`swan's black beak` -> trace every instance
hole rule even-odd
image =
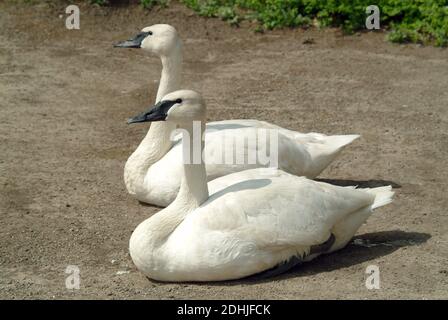
[[[151,107],[148,111],[142,113],[132,118],[127,119],[127,124],[146,122],[165,121],[167,117],[168,111],[174,104],[178,103],[178,101],[164,100]]]
[[[141,44],[144,39],[149,35],[152,33],[150,32],[141,32],[138,34],[133,38],[128,40],[122,41],[118,43],[114,44],[114,47],[125,48],[141,48]]]

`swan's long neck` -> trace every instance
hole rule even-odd
[[[125,166],[124,174],[124,178],[127,189],[131,194],[137,194],[139,191],[139,187],[143,185],[144,179],[150,167],[164,156],[170,149],[172,145],[171,137],[171,133],[175,130],[175,126],[167,125],[160,125],[156,122],[153,122],[148,132],[137,148],[128,159]]]
[[[147,134],[138,147],[130,157],[126,163],[124,177],[127,190],[132,194],[137,194],[139,186],[142,186],[145,177],[150,167],[164,156],[169,151],[172,146],[171,136],[172,132],[176,129],[175,124],[163,121],[161,122],[153,122]],[[180,41],[168,56],[161,56],[162,64],[162,70],[161,77],[156,99],[156,103],[160,101],[166,94],[180,89],[181,84],[182,62],[182,46]]]
[[[174,49],[170,51],[169,55],[165,55],[161,56],[162,66],[162,70],[161,75],[160,82],[157,94],[156,102],[158,102],[167,94],[174,91],[181,89],[182,73],[182,46],[181,42],[178,42]]]
[[[139,269],[144,271],[159,267],[158,264],[159,259],[157,249],[162,248],[164,244],[173,231],[182,223],[186,216],[208,199],[208,191],[205,166],[201,157],[200,163],[196,164],[192,163],[185,163],[188,156],[193,160],[193,152],[197,152],[198,148],[190,147],[190,155],[184,149],[184,171],[179,192],[175,200],[166,208],[152,216],[140,224],[131,236],[130,245],[130,252],[133,260]],[[184,136],[182,140],[183,145],[189,141],[189,146],[193,146],[193,139],[197,144],[200,140],[200,151],[202,155],[203,143],[201,138],[198,139],[193,137],[193,125],[185,129],[189,136]],[[201,121],[200,136],[202,138],[202,133],[205,127],[205,121]],[[195,131],[194,134],[199,134]]]
[[[179,192],[175,200],[171,206],[181,209],[193,210],[200,206],[209,197],[205,164],[202,159],[202,155],[204,146],[204,142],[202,139],[205,128],[205,120],[196,122],[188,125],[188,127],[183,126],[185,133],[183,139],[183,165],[184,169]],[[187,149],[185,143],[189,140],[188,148]]]

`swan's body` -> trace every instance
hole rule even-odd
[[[174,144],[161,159],[149,166],[147,170],[138,170],[143,164],[139,149],[130,157],[125,166],[125,178],[126,184],[139,201],[150,203],[161,206],[167,206],[173,201],[178,193],[183,170],[182,161],[182,139],[178,135],[174,140]],[[328,136],[316,133],[303,134],[278,127],[278,166],[286,171],[299,176],[304,175],[310,178],[314,178],[325,168],[330,164],[344,146],[359,136],[353,135]],[[268,123],[252,120],[232,120],[207,123],[206,130],[204,156],[208,181],[232,173],[259,167],[266,167],[270,164],[264,164],[259,161],[253,164],[242,163],[226,164],[223,159],[223,154],[217,151],[224,141],[234,141],[242,136],[250,136],[257,133],[258,128],[269,128],[274,126]],[[269,145],[258,145],[256,152],[268,154]],[[233,154],[234,145],[229,146],[223,152]],[[247,144],[244,149],[245,153],[249,152]],[[142,142],[143,150],[147,145]]]
[[[205,158],[208,180],[235,172],[253,168],[270,166],[260,160],[253,164],[227,164],[217,158],[225,154],[234,154],[236,147],[235,143],[226,144],[223,151],[219,145],[224,141],[235,141],[234,138],[249,137],[253,136],[258,129],[278,129],[278,167],[292,174],[314,178],[332,162],[344,147],[360,136],[348,135],[328,136],[316,133],[305,134],[282,128],[264,121],[252,120],[228,120],[209,123],[206,127],[205,150]],[[166,207],[175,199],[179,189],[182,169],[181,158],[181,143],[179,139],[172,141],[171,134],[176,127],[175,123],[156,122],[152,124],[147,135],[140,145],[130,157],[125,165],[124,178],[128,192],[133,195],[140,201]],[[162,97],[171,92],[180,89],[182,69],[182,45],[175,29],[168,25],[156,25],[142,29],[141,33],[133,39],[118,44],[119,47],[139,47],[156,54],[161,58],[163,67],[156,102],[160,101]],[[267,155],[266,146],[256,146],[258,154]],[[250,147],[246,144],[241,152],[248,155]]]
[[[205,164],[183,164],[181,187],[175,201],[169,206],[143,222],[134,231],[130,240],[130,254],[137,268],[150,278],[162,281],[215,281],[241,278],[267,270],[293,258],[298,258],[304,261],[312,259],[320,254],[334,251],[344,247],[375,208],[391,202],[393,194],[388,187],[358,190],[351,187],[340,187],[313,181],[303,177],[298,177],[275,168],[259,168],[238,172],[215,179],[207,185]],[[180,126],[189,132],[193,131],[191,120],[202,119],[205,107],[199,95],[193,92],[184,90],[168,94],[161,103],[167,103],[181,97],[181,103],[175,104],[166,116],[167,122],[180,120],[188,111],[189,115]],[[329,248],[316,251],[312,248],[324,243],[329,239],[334,239]]]

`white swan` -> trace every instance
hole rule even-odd
[[[141,223],[134,231],[130,239],[130,254],[134,263],[140,271],[149,277],[161,281],[217,281],[241,278],[274,268],[268,274],[273,275],[283,272],[301,261],[308,261],[321,254],[331,252],[344,247],[375,208],[391,203],[393,194],[390,186],[371,189],[359,189],[335,186],[292,175],[278,169],[260,168],[237,172],[212,181],[207,185],[205,164],[183,164],[183,175],[179,193],[172,204]],[[129,123],[158,120],[176,123],[188,132],[190,137],[183,137],[183,143],[192,142],[193,120],[205,122],[205,106],[200,95],[192,91],[182,90],[168,94],[150,111],[129,120]],[[191,157],[192,150],[184,156]]]
[[[222,156],[233,155],[236,149],[235,139],[242,141],[241,137],[252,137],[259,133],[258,129],[278,129],[278,167],[290,173],[314,178],[331,163],[344,147],[360,136],[356,135],[342,135],[328,136],[317,133],[304,134],[283,128],[263,121],[251,120],[228,120],[208,123],[206,127],[205,152],[204,151],[208,180],[235,172],[268,165],[257,157],[255,164],[249,165],[247,161],[240,164],[235,163],[229,164],[224,163]],[[178,136],[173,142],[170,138],[171,134],[176,127],[176,123],[173,121],[152,123],[147,135],[136,150],[129,158],[125,166],[124,179],[128,192],[136,197],[140,201],[161,206],[166,206],[174,200],[179,190],[182,169],[181,162],[181,142]],[[175,29],[171,25],[159,24],[144,28],[135,38],[117,44],[114,46],[129,48],[142,48],[159,56],[163,66],[156,102],[160,101],[163,96],[180,88],[181,83],[182,51],[182,45]],[[269,155],[268,145],[262,144],[255,147],[254,153]],[[249,145],[245,144],[240,152],[246,155],[251,151]],[[224,140],[225,146],[221,148]]]

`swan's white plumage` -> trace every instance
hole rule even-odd
[[[296,175],[314,178],[333,161],[343,147],[358,137],[357,135],[337,136],[326,136],[322,134],[314,133],[307,135],[281,128],[278,131],[278,144],[279,148],[278,165],[282,169]],[[253,164],[244,163],[240,164],[224,164],[223,154],[234,153],[233,147],[220,149],[224,140],[235,141],[243,136],[250,137],[257,132],[257,124],[252,120],[235,120],[231,121],[214,122],[207,124],[207,129],[212,129],[210,132],[206,130],[204,155],[208,180],[244,170],[269,166],[258,161]],[[174,146],[162,158],[151,166],[145,175],[143,184],[137,189],[136,196],[141,201],[162,206],[166,206],[173,201],[178,192],[182,173],[182,140],[176,135]],[[260,145],[254,150],[250,150],[246,144],[244,150],[246,160],[248,152],[259,152],[263,154],[268,154],[269,145]],[[221,129],[215,132],[216,128],[224,128],[228,125],[232,129]]]
[[[390,186],[371,189],[356,189],[352,187],[341,187],[313,181],[303,177],[299,177],[274,168],[259,168],[237,172],[212,180],[207,184],[204,164],[185,164],[182,169],[182,181],[179,193],[172,204],[140,224],[133,233],[130,240],[130,254],[137,268],[153,279],[164,281],[216,281],[240,278],[267,270],[295,256],[310,260],[319,254],[310,253],[311,246],[322,244],[328,240],[332,233],[335,237],[335,241],[327,253],[344,247],[370,215],[374,209],[390,202],[393,195]],[[195,92],[179,91],[168,95],[167,99],[173,100],[187,95],[195,97]],[[184,109],[192,107],[185,104]]]
[[[208,180],[243,170],[266,166],[259,162],[255,164],[223,164],[219,144],[226,139],[244,136],[251,136],[258,128],[279,130],[279,146],[278,150],[279,168],[296,175],[302,175],[313,179],[332,162],[344,147],[356,139],[359,135],[329,136],[316,133],[304,134],[282,128],[278,126],[264,121],[252,120],[228,120],[208,123],[206,134],[204,151]],[[133,195],[140,201],[161,206],[166,206],[172,202],[176,196],[179,189],[182,169],[181,162],[181,145],[179,137],[173,142],[169,140],[168,123],[153,123],[146,138],[128,160],[125,167],[124,177],[128,192]],[[152,35],[144,39],[141,45],[143,49],[156,54],[161,58],[163,66],[156,102],[160,101],[167,93],[180,89],[182,65],[182,45],[175,29],[171,25],[159,24],[142,29],[146,32],[151,31]],[[226,146],[225,154],[233,153],[235,149],[235,143]],[[267,154],[264,149],[266,145],[256,149],[261,154]],[[242,152],[247,155],[250,151],[247,143]],[[148,150],[152,145],[153,151]]]

